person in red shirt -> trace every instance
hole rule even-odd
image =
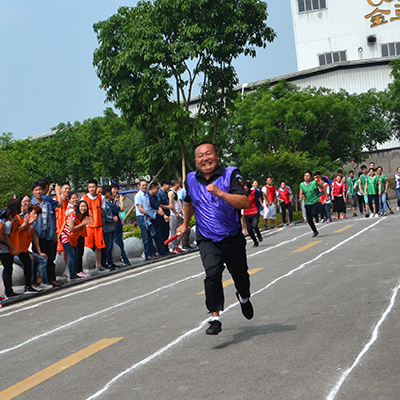
[[[334,204],[334,211],[336,211],[337,216],[332,218],[333,219],[344,218],[345,203],[346,199],[346,194],[344,182],[342,180],[342,175],[338,174],[337,174],[332,185],[331,198],[333,200]]]
[[[276,187],[272,184],[273,182],[271,177],[266,178],[266,185],[262,189],[264,201],[263,204],[264,209],[263,212],[264,223],[266,228],[268,227],[268,219],[269,221],[271,229],[275,228],[276,210]]]
[[[258,225],[260,217],[257,205],[259,201],[256,197],[256,189],[252,188],[252,184],[250,182],[246,182],[244,187],[248,195],[249,201],[249,208],[244,210],[243,213],[245,217],[247,229],[250,236],[253,241],[253,248],[258,247],[260,241],[261,243],[263,239],[260,232]]]
[[[286,211],[288,211],[289,217],[289,221],[290,225],[294,226],[293,218],[293,214],[291,201],[293,200],[293,194],[291,189],[288,185],[287,187],[284,180],[281,180],[280,186],[277,191],[277,200],[279,201],[281,208],[283,225],[286,226]]]

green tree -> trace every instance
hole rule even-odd
[[[154,174],[162,165],[168,164],[170,169],[185,176],[187,167],[192,169],[188,155],[195,143],[202,140],[202,127],[206,121],[213,141],[216,141],[219,122],[230,107],[234,98],[233,87],[239,82],[233,63],[234,59],[243,54],[255,57],[257,47],[265,47],[276,35],[266,24],[267,14],[267,3],[257,0],[155,0],[154,2],[142,1],[135,7],[121,7],[116,15],[94,25],[99,45],[94,54],[94,65],[102,86],[106,91],[106,100],[111,101],[138,130],[140,149],[137,154],[138,162],[147,167],[150,174]],[[200,91],[197,114],[190,116],[189,103],[197,84]],[[177,161],[182,160],[181,166]]]
[[[301,179],[304,171],[320,169],[330,173],[336,166],[354,160],[359,163],[363,158],[365,149],[373,149],[377,144],[388,140],[391,134],[391,130],[385,109],[385,94],[372,91],[358,95],[349,95],[346,91],[335,92],[323,88],[319,89],[311,88],[302,89],[282,80],[272,88],[267,85],[248,95],[244,99],[238,98],[236,111],[230,115],[230,121],[227,125],[232,160],[241,167],[243,173],[255,177],[264,178],[268,175],[272,175],[276,178],[283,178],[289,183],[293,185]]]
[[[12,151],[0,149],[0,208],[6,206],[8,201],[12,199],[14,195],[18,196],[23,193],[30,193],[29,187],[30,183],[30,176],[29,172],[18,164],[12,156]]]

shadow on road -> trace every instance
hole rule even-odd
[[[244,326],[239,328],[240,332],[234,334],[231,340],[214,347],[214,350],[223,349],[231,345],[239,343],[244,341],[249,340],[256,336],[260,335],[264,335],[283,332],[292,331],[297,329],[297,325],[268,324],[268,325],[252,327],[248,326]]]

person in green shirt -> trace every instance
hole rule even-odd
[[[365,191],[365,187],[366,181],[368,174],[368,170],[366,165],[362,165],[360,169],[361,169],[362,175],[360,175],[359,180],[359,192],[364,196],[365,210],[365,217],[368,218],[370,210],[369,209],[368,196],[366,192]]]
[[[348,192],[348,198],[350,201],[353,211],[353,217],[357,217],[357,196],[355,186],[356,178],[353,170],[350,170],[348,178],[347,176],[348,188],[347,194]]]
[[[379,209],[379,197],[381,194],[381,183],[378,176],[375,172],[375,168],[369,168],[368,175],[366,179],[364,193],[366,193],[368,196],[369,209],[373,211],[371,214],[371,218],[378,217]]]
[[[325,194],[324,183],[320,178],[319,182],[318,180],[314,180],[311,172],[307,171],[304,175],[304,181],[300,185],[300,198],[304,201],[306,210],[307,221],[313,232],[312,237],[316,237],[319,233],[316,228],[313,219],[315,218],[316,223],[318,223],[318,217],[320,198],[321,195]],[[321,187],[324,191],[319,191]]]
[[[388,186],[388,182],[386,174],[383,173],[383,169],[382,166],[378,166],[376,170],[379,179],[381,184],[381,190],[380,201],[379,203],[381,215],[387,216],[387,198]]]
[[[361,216],[363,216],[363,214],[365,206],[364,197],[361,193],[359,189],[360,181],[360,177],[362,174],[361,170],[358,174],[358,177],[354,183],[354,188],[355,188],[358,201],[359,211]]]

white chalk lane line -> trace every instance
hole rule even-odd
[[[126,369],[112,379],[98,391],[85,400],[92,400],[96,399],[106,392],[113,384],[127,374],[148,363],[162,354],[166,351],[203,328],[208,323],[209,319],[209,318],[203,321],[196,327],[183,334],[176,339],[139,362]],[[384,220],[383,218],[372,224],[348,238],[341,242],[337,245],[320,254],[313,259],[302,264],[298,267],[272,281],[261,289],[255,292],[252,296],[258,295],[276,283],[285,278],[290,276],[303,269],[308,265],[324,256],[325,255],[335,250],[346,243],[364,233]],[[235,307],[240,303],[236,302],[225,308],[222,314],[227,312],[234,307]]]
[[[17,345],[1,350],[0,351],[0,355],[5,354],[43,338],[55,333],[63,329],[67,329],[81,322],[91,319],[111,310],[121,307],[133,301],[138,300],[156,293],[162,290],[168,289],[180,283],[193,279],[204,276],[204,270],[202,272],[161,287],[142,295],[134,297],[125,301],[109,307],[67,323],[50,330],[26,340]],[[271,249],[279,247],[283,244],[292,242],[310,233],[308,232],[290,240],[280,243],[265,250],[262,250],[253,254],[258,254]],[[165,268],[166,264],[158,267],[130,276],[117,279],[118,282],[127,279],[158,269]],[[78,294],[87,291],[95,289],[97,286],[79,291]],[[29,310],[41,305],[41,303],[26,308],[23,310]],[[113,281],[98,285],[102,287],[116,282]],[[71,293],[60,297],[61,298],[66,298],[76,294],[76,293]],[[60,299],[56,298],[45,301],[44,303],[47,303]],[[198,256],[198,255],[181,261],[186,261]],[[8,314],[17,313],[19,309]]]

